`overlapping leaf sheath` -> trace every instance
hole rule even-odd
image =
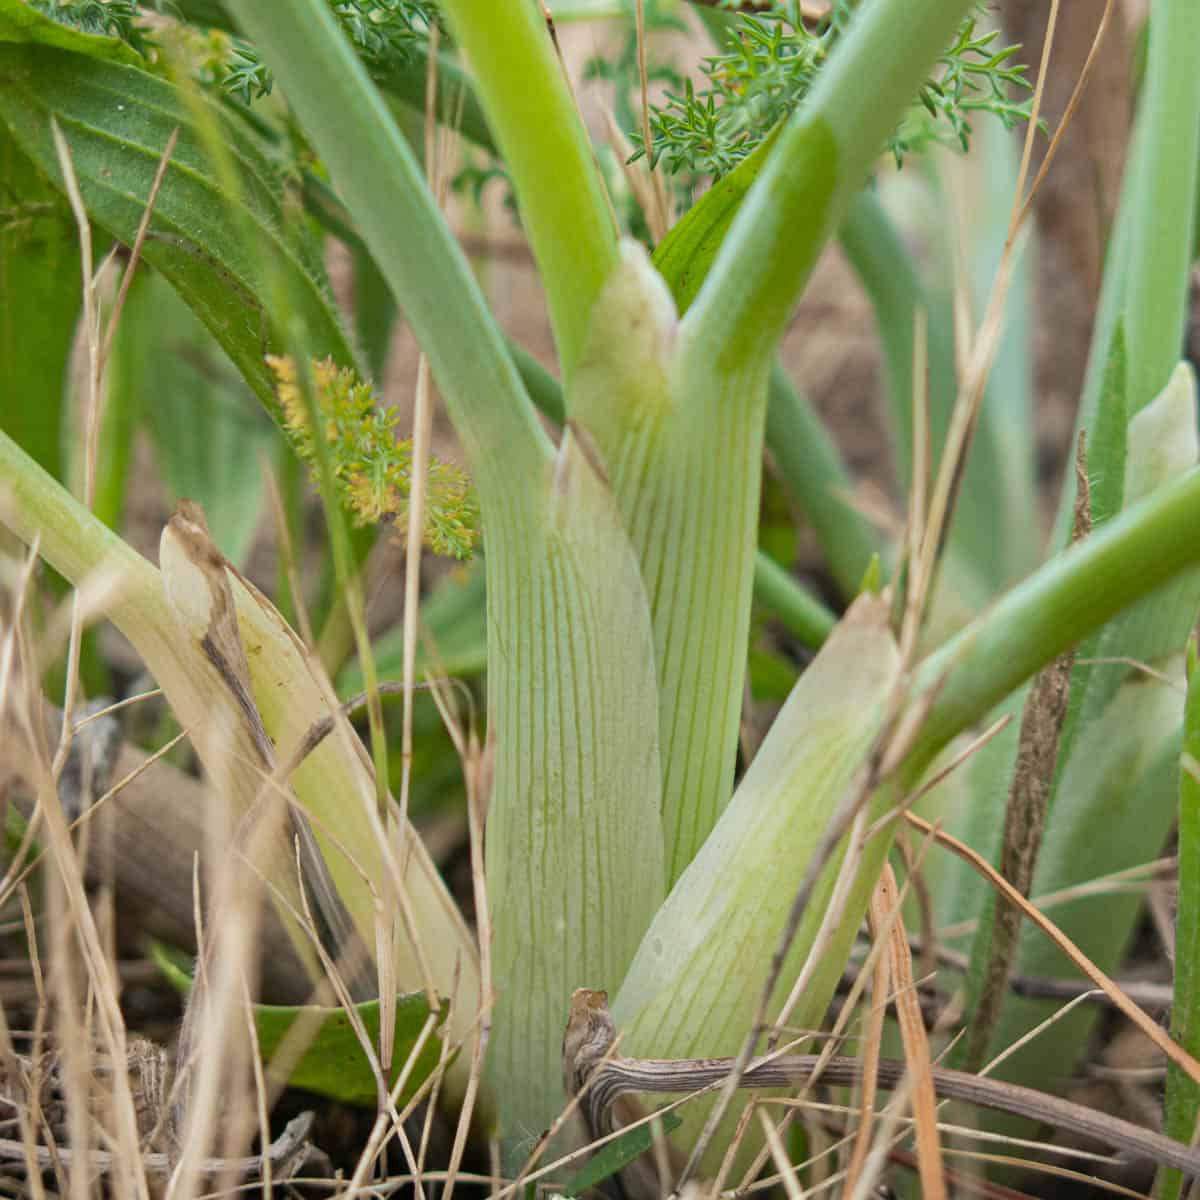
[[[736,1054],[749,1028],[794,895],[833,812],[849,788],[880,727],[888,695],[899,668],[899,653],[887,623],[888,604],[867,594],[856,601],[797,684],[729,804],[699,854],[677,882],[642,941],[614,1007],[614,1018],[626,1037],[623,1047],[629,1054],[679,1057]],[[842,860],[840,849],[821,875],[782,974],[782,989],[789,989],[811,945]],[[820,1020],[858,923],[846,921],[796,1020],[802,1025]],[[863,871],[868,892],[875,874]]]

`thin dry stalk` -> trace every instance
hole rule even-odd
[[[1173,856],[1167,856],[1091,879],[1069,887],[1031,897],[1030,902],[1043,911],[1073,901],[1089,897],[1143,892],[1157,880],[1173,878],[1178,860]],[[978,919],[973,919],[943,926],[939,932],[943,939],[956,938],[973,934],[978,926]]]
[[[790,1160],[777,1127],[772,1121],[765,1109],[759,1107],[755,1109],[759,1118],[767,1146],[789,1200],[804,1200],[804,1192],[801,1186],[795,1169]]]
[[[906,880],[895,909],[887,914],[880,923],[867,956],[854,981],[821,1051],[816,1057],[814,1069],[804,1083],[800,1099],[804,1099],[821,1076],[824,1067],[832,1058],[845,1039],[845,1031],[858,1004],[868,979],[872,978],[880,963],[886,961],[891,929],[899,914],[910,883]],[[738,1191],[744,1191],[763,1168],[767,1159],[761,1150],[745,1173]],[[914,868],[918,870],[932,842],[927,839],[915,857]],[[730,1152],[722,1166],[722,1179],[732,1163],[733,1156]]]
[[[1092,43],[1062,117],[1052,136],[1048,149],[1018,216],[1018,223],[1022,223],[1026,218],[1058,149],[1060,143],[1074,116],[1104,37],[1108,31],[1114,5],[1112,0],[1106,0]],[[1052,34],[1052,26],[1048,26],[1047,41]]]
[[[267,495],[276,532],[278,551],[283,565],[302,642],[310,655],[315,655],[317,644],[304,594],[293,543],[276,474],[264,456],[260,459],[260,471],[267,484]]]
[[[439,1031],[441,1038],[438,1064],[431,1074],[433,1083],[429,1093],[418,1149],[416,1171],[419,1177],[424,1169],[433,1120],[440,1099],[442,1084],[453,1053],[451,1047],[451,1031],[455,1015],[454,1010],[454,999],[458,991],[458,979],[456,978],[447,1006],[446,1014]]]
[[[586,1078],[589,1085],[584,1101],[589,1126],[594,1129],[612,1129],[615,1107],[626,1095],[698,1093],[721,1084],[735,1067],[736,1059],[632,1059],[613,1054],[616,1032],[600,993],[588,993],[594,998],[584,1010],[573,1005],[572,1022],[568,1025],[567,1040],[576,1051],[572,1061],[574,1079]],[[1183,1164],[1181,1170],[1200,1177],[1200,1150],[1116,1117],[1028,1088],[942,1068],[930,1070],[937,1096],[1012,1113],[1105,1142],[1153,1163]],[[834,1057],[822,1065],[818,1055],[783,1055],[755,1060],[742,1076],[743,1088],[793,1087],[806,1082],[821,1068],[826,1082],[836,1086],[854,1085],[861,1079],[862,1064],[858,1059]],[[879,1065],[880,1087],[894,1091],[912,1080],[905,1063],[882,1059]]]
[[[661,242],[669,230],[671,223],[670,208],[662,175],[655,172],[652,156],[645,17],[645,0],[635,0],[635,28],[637,61],[639,77],[641,108],[641,123],[645,168],[651,194],[652,206],[644,211],[653,241]]]
[[[247,1037],[250,1045],[250,1055],[254,1078],[256,1107],[261,1147],[266,1147],[270,1142],[269,1105],[257,1027],[254,1019],[253,1002],[243,979],[243,1009],[246,1020]],[[261,1182],[264,1200],[270,1200],[272,1193],[273,1172],[270,1157],[264,1154]]]
[[[877,1191],[876,1187],[894,1145],[898,1141],[900,1128],[904,1123],[903,1114],[909,1103],[914,1080],[911,1076],[905,1076],[901,1081],[892,1101],[883,1111],[872,1149],[868,1155],[864,1170],[853,1191],[846,1190],[847,1200],[869,1200]]]
[[[953,410],[930,506],[929,519],[921,555],[921,576],[929,581],[930,593],[938,553],[951,516],[965,461],[1002,333],[1004,307],[1013,274],[1016,242],[1027,210],[1020,199],[1024,191],[1057,19],[1059,0],[1051,0],[1049,19],[1042,57],[1031,103],[1031,114],[1023,149],[1009,229],[978,334],[971,348],[957,401]],[[1052,160],[1053,154],[1048,151],[1043,167]]]
[[[1059,656],[1035,678],[1024,707],[1015,764],[1006,807],[1000,866],[1000,872],[1023,897],[1029,897],[1044,833],[1046,815],[1055,775],[1060,739],[1067,711],[1075,655],[1073,649]],[[967,1070],[977,1071],[983,1064],[1001,1010],[1017,948],[1021,924],[1021,911],[997,896],[993,913],[990,950],[979,999],[970,1024],[964,1062]],[[1081,430],[1075,465],[1077,486],[1073,538],[1077,542],[1086,537],[1092,525],[1084,435]]]
[[[944,766],[924,780],[919,787],[906,798],[903,808],[911,808],[942,782],[1012,722],[1011,714],[1005,714],[970,742]],[[880,819],[879,825],[886,820],[894,820],[891,813]]]
[[[981,1077],[991,1074],[1006,1060],[1061,1020],[1075,1008],[1087,1002],[1098,994],[1098,988],[1079,994],[1022,1035],[988,1063],[981,1067],[978,1073]]]
[[[83,323],[89,358],[88,391],[86,398],[84,503],[90,508],[93,500],[101,402],[100,353],[100,318],[93,271],[94,266],[91,228],[79,188],[70,151],[56,120],[51,117],[51,130],[70,205],[75,219],[80,240],[83,298]],[[72,711],[79,684],[78,676],[82,631],[77,589],[72,597],[72,616],[68,648],[64,705],[63,739],[56,754],[56,761],[65,758]]]
[[[1112,979],[1091,961],[1062,930],[1023,896],[979,854],[957,839],[910,812],[904,818],[925,834],[931,834],[943,845],[965,860],[990,882],[1003,897],[1019,907],[1025,916],[1040,928],[1078,968],[1108,995],[1113,1004],[1194,1081],[1200,1084],[1200,1064],[1142,1009],[1129,998]]]
[[[104,806],[114,799],[132,783],[189,736],[184,730],[177,734],[151,755],[142,760],[130,771],[87,806],[68,826],[68,832],[72,834],[84,827],[103,810]],[[45,859],[48,850],[42,849],[36,853],[28,863],[22,866],[24,856],[20,851],[15,855],[13,864],[4,878],[0,880],[0,905],[6,903],[15,889],[23,886],[33,872]],[[32,819],[21,842],[23,847],[30,838],[28,828],[33,825]]]
[[[185,1012],[178,1048],[178,1094],[174,1119],[180,1141],[179,1159],[168,1184],[167,1200],[189,1200],[196,1195],[202,1173],[201,1164],[219,1132],[232,1133],[237,1120],[221,1125],[219,1114],[242,1110],[249,1067],[249,1046],[241,1031],[240,1009],[248,975],[252,970],[262,896],[252,873],[244,869],[240,855],[233,852],[234,840],[224,796],[210,804],[210,843],[217,852],[207,929],[198,929],[197,969]],[[250,862],[257,862],[282,832],[282,814],[278,805],[259,813],[244,843],[243,853]]]
[[[456,1127],[442,1200],[452,1200],[455,1183],[464,1152],[482,1077],[483,1060],[491,1029],[490,1010],[493,1001],[491,983],[491,929],[484,860],[483,839],[484,808],[486,804],[483,753],[472,723],[465,731],[453,706],[449,688],[426,676],[432,687],[435,703],[462,763],[466,790],[473,894],[475,903],[478,945],[480,952],[480,1017],[477,1031],[472,1041],[470,1066],[467,1084]]]
[[[56,1018],[59,1022],[65,1061],[72,1083],[67,1096],[69,1120],[73,1140],[86,1147],[93,1123],[86,1107],[90,1090],[90,1038],[78,1022],[81,1005],[76,970],[81,970],[95,1001],[101,1047],[112,1064],[127,1062],[124,1022],[119,1009],[117,983],[87,899],[41,730],[32,726],[35,697],[30,694],[21,716],[27,725],[43,825],[54,868],[48,879],[52,916],[52,972],[56,981]],[[136,1114],[128,1076],[123,1070],[112,1071],[112,1138],[121,1152],[118,1178],[124,1194],[149,1200],[141,1159]],[[86,1177],[72,1173],[72,1193],[86,1196]],[[23,658],[34,659],[31,649],[24,650]]]
[[[867,1014],[867,1021],[863,1034],[863,1076],[857,1113],[858,1125],[854,1140],[852,1153],[845,1174],[845,1189],[851,1191],[863,1170],[870,1145],[877,1086],[878,1063],[880,1059],[890,975],[887,956],[879,952],[871,975],[872,1003]],[[873,933],[873,940],[877,945],[882,941],[876,929]]]
[[[919,1172],[923,1194],[931,1200],[944,1200],[947,1193],[941,1158],[941,1147],[937,1127],[937,1102],[933,1086],[930,1048],[916,993],[911,957],[898,898],[895,878],[890,863],[885,865],[872,900],[872,921],[876,928],[882,928],[890,915],[895,915],[888,936],[890,967],[895,989],[895,1006],[910,1075]]]
[[[344,1200],[354,1200],[368,1184],[366,1178],[383,1149],[389,1128],[395,1133],[407,1161],[418,1197],[424,1197],[424,1192],[412,1148],[404,1128],[401,1115],[396,1108],[397,1099],[406,1085],[412,1069],[437,1023],[437,1012],[430,1012],[407,1060],[390,1092],[385,1094],[366,1146],[360,1156]],[[366,1037],[364,1048],[370,1052],[370,1040]]]
[[[100,349],[97,370],[98,376],[102,377],[110,355],[116,331],[141,254],[143,245],[160,190],[177,142],[180,130],[178,126],[172,130],[162,152],[135,235],[128,264],[124,273]]]

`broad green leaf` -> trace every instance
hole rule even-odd
[[[286,1084],[349,1104],[373,1107],[378,1103],[378,1085],[360,1040],[344,1007],[292,1006],[253,1003],[252,1008],[261,1059],[267,1066],[297,1020],[304,1022],[307,1046],[287,1077]],[[426,996],[419,992],[399,995],[396,1000],[394,1048],[390,1083],[394,1083],[406,1066],[431,1012]],[[442,1046],[436,1033],[427,1037],[397,1102],[402,1108],[438,1065]],[[151,954],[170,983],[185,996],[191,991],[191,973],[168,948],[154,944]],[[355,1013],[372,1045],[379,1045],[380,1007],[378,999],[355,1004]]]
[[[4,128],[0,127],[0,230],[0,424],[44,468],[62,479],[61,426],[71,349],[80,307],[81,269],[74,222],[69,209]]]
[[[1179,825],[1178,830],[1178,898],[1174,963],[1174,994],[1171,1015],[1171,1035],[1193,1055],[1200,1051],[1200,777],[1200,675],[1196,660],[1196,644],[1193,638],[1188,653],[1188,686],[1178,780]],[[1173,1063],[1168,1065],[1165,1105],[1164,1132],[1181,1142],[1191,1142],[1200,1110],[1200,1088]],[[1161,1171],[1155,1194],[1165,1200],[1175,1200],[1182,1192],[1182,1177],[1175,1171]]]
[[[186,305],[160,276],[148,272],[134,282],[122,316],[110,366],[108,404],[124,405],[141,415],[153,438],[158,464],[173,500],[184,496],[202,503],[214,541],[234,564],[243,562],[263,516],[265,485],[264,467],[280,444],[272,426],[220,347]]]
[[[58,187],[63,185],[49,124],[56,119],[68,143],[84,201],[92,220],[120,240],[131,245],[144,211],[154,175],[172,129],[180,130],[143,249],[144,259],[166,277],[214,335],[261,401],[275,411],[273,381],[263,357],[287,348],[272,320],[267,285],[285,284],[293,319],[303,324],[313,357],[331,356],[340,364],[353,365],[353,355],[332,305],[316,246],[305,222],[286,217],[284,195],[275,170],[241,123],[230,118],[217,103],[198,96],[185,99],[176,87],[141,70],[45,46],[0,45],[0,115],[23,150]],[[239,173],[240,195],[231,198],[220,191],[197,111],[224,141]],[[240,231],[252,230],[256,245],[241,245]],[[273,277],[265,280],[263,264],[269,262]]]
[[[568,409],[598,445],[625,525],[638,556],[652,615],[659,688],[659,725],[663,759],[663,823],[669,884],[674,882],[696,854],[728,800],[732,788],[745,667],[755,548],[766,390],[765,371],[712,376],[693,371],[694,356],[679,338],[672,297],[640,247],[626,242],[621,266],[603,290],[568,399]]]
[[[568,1182],[563,1189],[563,1194],[568,1197],[577,1197],[614,1175],[650,1149],[653,1143],[652,1125],[646,1124],[625,1132],[597,1152]],[[670,1112],[659,1118],[663,1134],[669,1134],[681,1125],[681,1118]]]
[[[95,58],[128,65],[145,65],[144,60],[128,45],[116,37],[87,33],[56,21],[21,0],[0,0],[0,42],[40,44],[74,52]]]

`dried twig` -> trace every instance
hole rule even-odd
[[[905,819],[925,833],[932,833],[938,841],[968,862],[988,880],[1006,899],[1020,907],[1024,914],[1048,935],[1078,968],[1108,994],[1114,1006],[1133,1022],[1145,1035],[1192,1079],[1200,1084],[1200,1063],[1171,1038],[1169,1034],[1123,992],[1114,980],[1096,966],[1059,927],[1023,896],[980,855],[962,842],[911,813],[905,813]]]
[[[1075,653],[1073,649],[1059,656],[1036,677],[1027,697],[1022,716],[1017,755],[1006,807],[1000,867],[1001,874],[1026,898],[1030,895],[1044,832],[1047,809],[1054,782],[1061,733],[1067,711]],[[993,913],[990,949],[978,1002],[969,1029],[963,1067],[972,1073],[983,1066],[1007,988],[1007,979],[1015,958],[1022,918],[1020,908],[997,896]],[[1092,528],[1084,432],[1080,432],[1075,466],[1077,485],[1073,542],[1083,539]]]
[[[567,1081],[586,1079],[589,1087],[579,1095],[579,1106],[593,1136],[604,1137],[614,1132],[614,1106],[621,1097],[640,1094],[686,1094],[721,1085],[735,1067],[735,1059],[636,1059],[612,1054],[616,1034],[604,992],[580,990],[575,993],[564,1048],[564,1074]],[[931,1074],[936,1095],[1014,1114],[1105,1143],[1154,1164],[1165,1164],[1200,1178],[1200,1151],[1140,1126],[1036,1090],[952,1070],[933,1067]],[[819,1060],[817,1055],[791,1055],[754,1059],[742,1072],[741,1086],[748,1088],[793,1087],[808,1081]],[[826,1061],[822,1078],[832,1086],[853,1086],[861,1081],[863,1065],[858,1059],[838,1056]],[[878,1065],[879,1086],[892,1090],[900,1085],[908,1073],[905,1063],[882,1059]]]

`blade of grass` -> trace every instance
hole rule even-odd
[[[1188,687],[1178,781],[1179,825],[1178,902],[1174,965],[1174,997],[1171,1010],[1171,1034],[1191,1055],[1200,1055],[1200,869],[1200,673],[1197,669],[1196,641],[1193,636],[1188,653]],[[1200,1086],[1173,1063],[1168,1068],[1165,1101],[1164,1132],[1179,1141],[1193,1144],[1200,1107]],[[1162,1200],[1176,1200],[1183,1192],[1183,1179],[1178,1172],[1161,1167],[1154,1194]]]
[[[1133,221],[1124,310],[1128,353],[1129,412],[1136,413],[1162,391],[1180,356],[1187,313],[1194,213],[1197,197],[1197,155],[1179,149],[1200,145],[1200,73],[1196,73],[1193,49],[1200,44],[1200,8],[1188,0],[1155,0],[1151,9],[1149,57],[1142,101],[1145,109],[1141,133],[1146,140],[1137,160],[1137,218]]]

